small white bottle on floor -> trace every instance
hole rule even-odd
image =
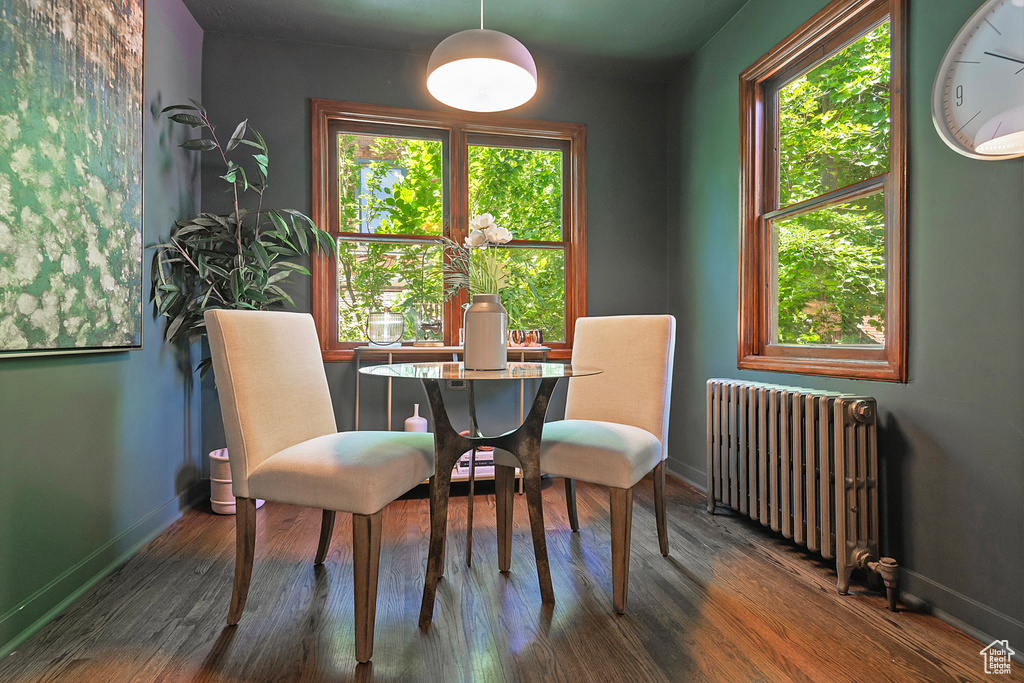
[[[427,420],[419,415],[419,404],[414,404],[414,415],[405,420],[405,432],[427,432]]]

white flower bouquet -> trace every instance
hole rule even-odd
[[[487,248],[505,244],[512,240],[512,233],[507,229],[496,224],[491,213],[483,213],[470,220],[470,231],[462,246],[447,238],[443,238],[446,261],[444,268],[444,277],[445,299],[449,298],[465,287],[471,294],[499,294],[507,283],[507,274],[504,264],[498,261],[496,250]],[[476,248],[482,252],[477,260],[478,264],[474,268],[472,253]]]

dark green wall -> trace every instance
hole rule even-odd
[[[909,29],[909,383],[901,384],[823,379],[781,374],[739,372],[736,367],[738,228],[738,74],[826,4],[825,0],[751,0],[670,83],[669,128],[669,310],[680,319],[671,433],[671,470],[698,483],[706,482],[704,380],[718,375],[874,395],[879,401],[884,482],[885,550],[902,564],[905,589],[980,636],[1024,642],[1024,534],[1024,373],[1022,367],[1024,332],[1024,175],[1021,161],[981,162],[956,155],[941,142],[930,119],[930,93],[938,63],[955,33],[980,4],[980,0],[911,0]]]
[[[509,115],[587,124],[588,241],[588,309],[591,314],[664,312],[665,308],[665,156],[664,139],[666,102],[664,85],[598,78],[544,68],[544,56],[538,54],[540,91],[532,101]],[[429,109],[441,108],[425,90],[425,68],[429,56],[208,33],[204,44],[203,97],[212,117],[225,129],[245,117],[267,138],[271,159],[269,203],[308,211],[310,206],[310,128],[309,97]],[[328,368],[340,429],[352,427],[353,372],[351,364],[331,364]],[[371,392],[363,400],[363,427],[383,427],[383,380],[370,379],[362,385]],[[212,449],[223,443],[219,411],[212,388],[204,388],[204,444]],[[396,382],[396,427],[412,412],[412,402],[425,403],[421,388]],[[221,192],[204,170],[204,201],[211,209]],[[294,288],[299,308],[308,311],[308,284]],[[506,405],[494,413],[495,424],[505,424]]]
[[[85,588],[179,516],[181,507],[201,493],[198,388],[187,387],[147,310],[142,351],[0,361],[0,658]],[[178,0],[147,0],[146,7],[144,238],[150,243],[175,220],[194,209],[198,196],[198,170],[154,120],[149,107],[199,94],[202,32]]]
[[[666,87],[547,69],[540,53],[541,86],[537,98],[513,115],[588,124],[588,312],[595,314],[672,312],[679,320],[670,463],[675,472],[698,483],[704,482],[704,381],[710,376],[731,376],[874,394],[881,408],[886,550],[902,563],[906,589],[972,630],[1017,642],[1024,640],[1024,547],[1024,460],[1022,456],[1024,292],[1022,161],[982,163],[957,156],[940,142],[930,123],[929,98],[934,71],[949,40],[980,0],[916,0],[910,4],[910,382],[902,385],[740,372],[735,369],[738,208],[738,73],[824,5],[824,0],[751,0]],[[201,491],[202,453],[223,444],[215,391],[203,389],[203,447],[199,447],[199,403],[148,317],[142,352],[0,362],[0,654],[178,515],[180,507]],[[309,210],[309,97],[437,109],[422,85],[427,56],[207,34],[200,73],[201,31],[177,0],[147,0],[146,109],[199,94],[224,128],[245,116],[266,135],[272,152],[271,203]],[[195,166],[174,145],[177,134],[146,112],[145,238],[151,242],[175,219],[193,211]],[[328,366],[341,428],[352,427],[352,369],[348,363]],[[383,425],[383,383],[364,387],[363,426]],[[495,430],[509,423],[513,397],[484,395]],[[416,387],[396,387],[396,426],[422,396]],[[308,309],[308,287],[293,288],[301,309]]]

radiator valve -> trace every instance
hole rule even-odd
[[[851,412],[855,421],[861,423],[870,422],[874,417],[874,413],[875,405],[873,401],[863,400],[858,400],[851,405]]]
[[[865,549],[860,549],[853,558],[855,566],[877,574],[882,580],[886,590],[886,594],[889,611],[898,612],[896,605],[899,571],[899,564],[891,557],[882,557],[877,561],[873,560],[871,554]]]

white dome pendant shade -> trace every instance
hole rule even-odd
[[[428,63],[427,74],[427,88],[431,95],[444,104],[458,109],[477,112],[495,112],[514,108],[530,100],[537,90],[537,75],[535,62],[526,47],[516,39],[504,33],[481,28],[462,31],[446,38],[434,50]]]

